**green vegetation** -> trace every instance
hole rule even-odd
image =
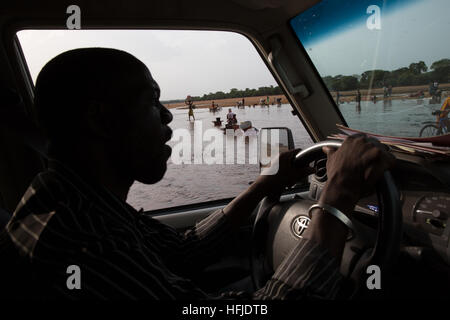
[[[227,93],[220,91],[213,93],[204,94],[203,96],[192,96],[193,101],[214,100],[233,98],[240,98],[256,96],[266,96],[283,94],[282,90],[277,86],[272,85],[268,87],[260,87],[257,89],[251,89],[247,88],[244,90],[240,90],[236,88],[233,88]],[[177,99],[179,100],[162,101],[162,103],[170,103],[183,102],[185,99]]]
[[[247,88],[244,90],[240,90],[236,88],[232,88],[229,93],[226,93],[219,91],[215,93],[204,94],[202,97],[194,97],[198,100],[209,100],[218,99],[237,98],[250,97],[255,96],[259,96],[274,95],[283,94],[282,90],[278,86],[274,87],[272,84],[270,87],[260,87],[257,89],[251,89]]]
[[[427,85],[435,81],[442,83],[446,83],[450,82],[450,59],[442,59],[431,64],[430,71],[424,62],[412,63],[407,67],[400,68],[392,71],[378,70],[372,70],[366,71],[359,75],[344,76],[346,75],[328,76],[322,78],[325,84],[330,91],[344,91],[369,88],[380,88],[384,86],[402,86]],[[242,98],[246,97],[276,95],[283,94],[282,90],[277,86],[272,85],[269,87],[260,87],[257,89],[250,89],[240,90],[234,87],[227,93],[220,91],[213,93],[204,94],[203,96],[192,96],[194,101],[227,99],[232,98]],[[175,100],[163,101],[161,103],[172,103],[183,102],[184,98]]]
[[[344,91],[369,88],[380,88],[384,86],[401,86],[426,85],[432,82],[437,81],[441,83],[445,83],[450,82],[450,59],[442,59],[431,64],[430,71],[423,60],[416,63],[412,63],[407,67],[400,68],[392,71],[378,70],[372,70],[366,71],[359,75],[346,76],[342,75],[323,77],[323,80],[330,91]]]

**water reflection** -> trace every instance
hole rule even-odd
[[[312,142],[309,136],[297,116],[292,115],[292,106],[284,104],[279,107],[275,106],[263,106],[257,105],[254,107],[247,106],[244,108],[231,107],[223,108],[215,112],[211,112],[207,109],[198,108],[194,110],[195,119],[202,122],[203,131],[207,129],[214,128],[214,123],[219,117],[222,121],[222,128],[226,122],[226,115],[230,108],[234,114],[235,112],[238,123],[246,121],[252,121],[252,126],[259,129],[263,127],[271,127],[278,126],[287,127],[292,130],[295,144],[297,148],[304,148],[310,145]],[[188,110],[184,109],[170,109],[174,117],[169,126],[174,130],[181,128],[188,129],[193,135],[194,125],[194,121],[188,121]]]
[[[420,129],[425,121],[434,121],[435,119],[431,112],[440,108],[440,104],[432,103],[428,97],[423,99],[404,99],[400,100],[396,99],[387,99],[382,101],[382,103],[374,103],[373,99],[368,101],[362,101],[359,106],[355,101],[340,106],[340,110],[350,127],[357,129],[381,134],[411,137],[418,137]]]
[[[384,112],[388,112],[392,111],[392,100],[390,99],[387,99],[383,100],[383,110]]]

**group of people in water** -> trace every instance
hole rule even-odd
[[[439,87],[439,82],[435,81],[430,84],[429,89],[429,94],[431,98],[430,104],[436,104],[441,102],[442,91]],[[391,97],[392,97],[392,89],[393,89],[392,85],[385,86],[383,88],[383,101]],[[421,99],[425,97],[425,93],[424,90],[419,90],[415,92],[408,95],[411,98],[417,98]],[[341,100],[342,94],[337,90],[335,94],[336,98],[336,104],[338,105],[346,101]],[[361,93],[358,88],[355,97],[355,101],[359,106],[362,100]],[[368,99],[374,103],[376,103],[379,97],[375,94]]]
[[[226,128],[234,128],[234,126],[238,124],[238,119],[237,121],[236,114],[231,110],[233,109],[229,108],[226,118],[227,119]],[[192,96],[188,95],[185,101],[185,103],[188,107],[188,116],[190,122],[191,120],[191,116],[195,122],[195,118],[193,110],[194,108],[195,110],[195,106],[193,103]],[[221,118],[216,118],[216,121],[213,121],[213,122],[215,126],[219,126],[222,124],[222,120],[219,119]],[[210,108],[218,108],[218,105],[216,105],[213,100]],[[244,103],[244,99],[241,99],[242,103]]]
[[[383,87],[383,97],[386,98],[391,96],[392,94],[392,86],[388,86],[390,87]],[[357,104],[359,107],[362,100],[362,96],[361,93],[359,89],[357,89],[355,100]],[[341,95],[339,91],[336,91],[336,104],[339,105],[341,104],[341,99],[340,101]],[[375,94],[369,99],[374,103],[378,102],[377,101],[377,95]]]
[[[433,114],[437,115],[437,120],[438,126],[445,126],[450,129],[450,119],[447,117],[450,113],[450,95],[447,94],[447,97],[444,92],[444,100],[439,111],[433,112]],[[439,88],[439,84],[436,80],[429,85],[430,104],[440,104],[442,99],[443,91]],[[383,86],[383,101],[390,104],[392,99],[385,99],[392,96],[392,86]],[[355,98],[356,106],[356,112],[361,112],[361,107],[362,95],[359,89],[357,89]],[[424,90],[421,89],[417,91],[408,95],[409,98],[415,98],[422,99],[426,96]],[[339,106],[341,95],[338,90],[336,93],[336,102]],[[377,103],[377,96],[373,95],[370,99],[373,103]]]
[[[188,120],[191,121],[191,117],[195,121],[194,109],[197,107],[194,105],[192,97],[189,94],[185,100],[185,104],[187,105],[188,113]],[[212,101],[209,107],[209,111],[215,112],[221,110],[221,108],[216,102]],[[259,104],[262,106],[270,106],[270,98],[268,95],[266,98],[260,99]],[[278,97],[274,97],[272,105],[277,104],[277,106],[281,106],[282,102],[282,98]],[[236,106],[238,108],[245,108],[245,98],[240,99],[242,100],[237,101]],[[235,117],[236,115],[229,108],[229,112],[227,115],[227,123],[231,122],[228,116],[233,113]],[[250,104],[247,106],[252,107],[250,106],[256,107],[257,103],[252,105]],[[237,119],[233,120],[237,125]]]

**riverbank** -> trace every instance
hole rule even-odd
[[[244,99],[244,106],[255,105],[259,105],[261,99],[267,100],[267,96],[256,96],[254,97],[234,98],[210,100],[198,101],[194,101],[196,108],[207,108],[211,107],[212,103],[216,104],[220,107],[232,107],[238,105],[238,101],[242,101]],[[422,90],[424,93],[424,97],[430,97],[428,90],[430,86],[426,85],[421,85],[419,86],[415,86],[393,87],[391,96],[384,99],[388,100],[403,99],[416,99],[418,97],[410,96]],[[362,101],[371,100],[374,95],[376,95],[378,99],[383,99],[383,94],[383,87],[369,90],[360,89]],[[340,102],[348,102],[355,101],[357,92],[355,89],[350,91],[340,91]],[[284,95],[269,95],[269,105],[276,104],[276,99],[281,98],[281,103],[284,104],[289,102]],[[439,89],[443,91],[443,98],[450,94],[450,83],[440,84]],[[166,108],[178,108],[182,109],[187,107],[184,102],[165,104]],[[331,93],[334,99],[336,98],[336,93],[335,91]]]
[[[259,105],[261,99],[264,99],[266,102],[267,96],[257,96],[253,97],[236,98],[222,99],[210,100],[198,101],[194,101],[195,108],[207,108],[211,107],[213,102],[220,107],[228,107],[237,106],[238,102],[244,100],[244,106],[255,105]],[[269,95],[269,104],[276,103],[276,99],[281,98],[281,103],[284,104],[288,103],[288,101],[284,95]],[[166,107],[170,109],[175,108],[187,108],[184,102],[179,102],[177,103],[165,104]]]
[[[368,90],[360,89],[362,101],[371,100],[375,94],[378,99],[392,100],[399,99],[417,99],[419,96],[411,96],[422,90],[425,98],[429,98],[429,85],[422,85],[418,86],[414,86],[392,87],[392,96],[384,98],[384,92],[383,88],[379,88]],[[357,92],[355,89],[350,91],[340,91],[340,102],[348,102],[355,101]],[[450,83],[439,84],[439,89],[443,92],[442,97],[443,98],[450,93]],[[333,98],[336,98],[336,93],[335,90],[332,94]]]

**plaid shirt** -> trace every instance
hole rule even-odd
[[[297,299],[305,297],[334,298],[342,280],[336,260],[325,249],[310,241],[301,240],[286,258],[263,288],[254,293],[238,292],[229,292],[214,296],[203,291],[187,278],[189,271],[200,270],[222,253],[220,244],[226,241],[233,229],[221,210],[215,211],[183,234],[133,208],[102,187],[86,183],[72,171],[57,161],[50,160],[48,170],[37,175],[24,195],[6,229],[6,235],[15,251],[20,255],[21,264],[28,264],[31,275],[28,291],[32,297],[49,298],[65,297],[77,299],[82,298],[107,299],[123,298],[136,299],[211,299],[215,298],[238,299]],[[69,276],[66,269],[71,265],[79,266],[81,273],[81,290],[69,290],[66,283]]]

